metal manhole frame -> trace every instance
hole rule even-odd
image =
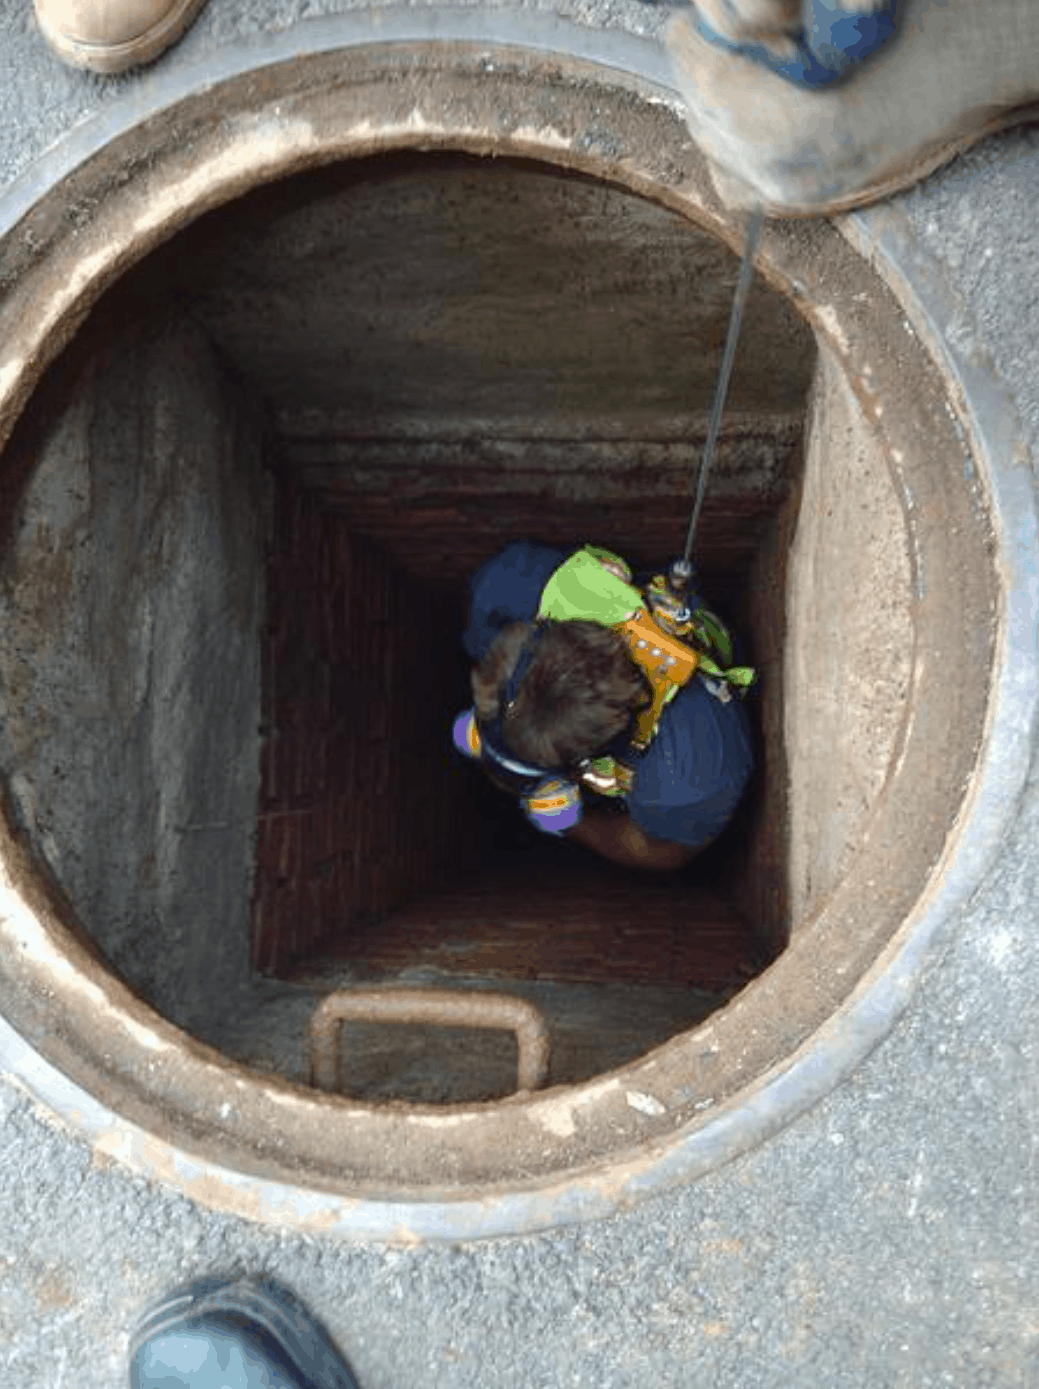
[[[1037,711],[1034,657],[1008,639],[1026,596],[1026,561],[1013,536],[1035,525],[1035,500],[1003,424],[1014,412],[998,379],[953,356],[942,334],[942,296],[916,301],[919,274],[895,223],[881,248],[868,248],[869,212],[841,223],[770,224],[758,262],[761,274],[791,298],[837,361],[887,445],[920,470],[923,433],[936,460],[966,454],[975,479],[956,500],[985,590],[992,640],[983,660],[955,647],[956,634],[927,591],[918,595],[917,630],[976,678],[963,707],[928,706],[926,649],[917,652],[911,729],[848,876],[772,967],[708,1022],[622,1069],[589,1082],[482,1106],[367,1106],[248,1071],[164,1021],[110,973],[5,821],[0,824],[0,1065],[102,1155],[113,1157],[209,1205],[268,1221],[368,1237],[461,1239],[535,1229],[599,1216],[706,1172],[774,1134],[838,1083],[894,1026],[929,958],[990,863],[1024,786]],[[111,283],[190,220],[266,180],[340,159],[404,148],[515,155],[591,174],[674,209],[734,246],[742,228],[728,220],[686,130],[656,46],[620,34],[598,34],[537,13],[387,11],[342,16],[237,46],[192,68],[171,66],[122,108],[117,104],[70,136],[0,198],[0,449],[46,370]],[[922,749],[951,755],[930,854],[902,881],[878,883],[878,869],[913,819],[900,795]],[[913,358],[912,387],[877,368],[877,332]],[[912,535],[931,564],[937,553],[934,479]],[[970,752],[950,748],[950,714],[958,711]]]

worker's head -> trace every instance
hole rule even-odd
[[[597,754],[611,739],[628,729],[633,711],[652,704],[652,687],[631,656],[624,637],[596,622],[573,620],[547,623],[511,709],[503,711],[501,736],[513,754],[524,761],[548,768],[567,768],[582,758]],[[477,720],[490,725],[500,711],[503,692],[533,627],[522,621],[501,630],[481,663],[471,674]]]

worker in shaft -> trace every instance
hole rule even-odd
[[[638,582],[622,557],[590,544],[573,551],[523,540],[511,543],[472,576],[470,623],[462,642],[476,664],[471,676],[475,705],[454,721],[454,743],[464,754],[479,759],[492,782],[517,797],[529,821],[545,833],[563,835],[624,866],[653,871],[675,871],[717,838],[734,814],[755,766],[750,728],[742,698],[754,677],[748,668],[734,665],[730,635],[694,592],[686,594],[685,613],[662,575],[646,574]]]

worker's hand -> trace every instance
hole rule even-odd
[[[560,779],[544,781],[530,796],[521,797],[520,804],[528,820],[542,832],[560,835],[579,823],[584,813],[580,789],[576,783]]]
[[[686,121],[693,140],[704,155],[721,201],[731,208],[763,207],[767,215],[828,216],[889,197],[927,175],[980,138],[1032,118],[1039,93],[1039,4],[1034,0],[909,0],[898,5],[899,29],[890,0],[695,0],[694,5],[675,8],[664,32],[676,88],[686,102]]]
[[[794,56],[797,47],[790,40],[803,26],[801,0],[696,0],[696,6],[703,18],[717,34],[733,42],[754,41],[770,46],[788,56]]]

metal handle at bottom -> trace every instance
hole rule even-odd
[[[504,994],[484,992],[455,992],[416,988],[381,988],[365,990],[344,989],[328,995],[316,1008],[311,1021],[311,1085],[327,1091],[340,1090],[337,1057],[340,1028],[345,1021],[506,1030],[515,1032],[518,1048],[518,1091],[522,1093],[539,1088],[547,1078],[549,1059],[549,1032],[543,1016],[531,1002]]]

